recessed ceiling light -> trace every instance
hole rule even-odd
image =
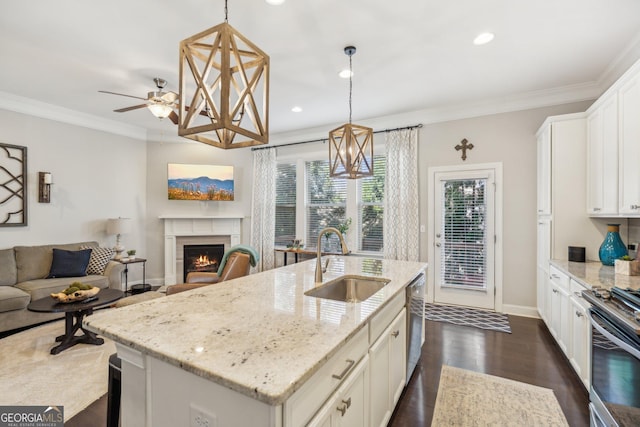
[[[486,44],[490,42],[495,38],[494,34],[489,32],[485,32],[478,35],[472,42],[476,45],[482,45]]]
[[[266,2],[267,3],[271,5],[280,5],[284,3],[286,1],[284,0],[265,0]]]
[[[347,79],[353,76],[353,72],[348,69],[346,69],[339,72],[339,76],[342,78]]]
[[[298,106],[294,106],[291,110],[292,112],[297,113],[301,112],[303,111],[302,107]]]

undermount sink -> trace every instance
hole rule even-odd
[[[345,275],[332,280],[315,288],[308,290],[304,295],[320,298],[329,299],[346,302],[363,302],[381,289],[391,281],[389,279],[372,277],[349,275]]]

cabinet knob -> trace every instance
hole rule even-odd
[[[341,414],[341,416],[344,416],[347,410],[350,406],[351,404],[351,398],[349,398],[346,400],[343,399],[342,402],[344,405],[339,406],[336,408]]]
[[[434,245],[437,247],[441,247],[441,243],[439,242]]]
[[[600,208],[593,208],[593,211],[596,212],[600,211],[602,209]]]
[[[344,406],[339,406],[335,409],[341,413],[341,416],[344,416],[346,412],[347,408],[345,404]]]
[[[397,338],[399,335],[399,331],[397,330],[391,333],[391,335],[395,338]]]
[[[577,317],[581,317],[584,315],[578,311],[575,312],[575,313]]]
[[[558,293],[558,290],[556,289],[552,289],[553,294],[554,293]]]
[[[640,205],[639,205],[634,204],[630,206],[630,210],[631,209],[635,210],[640,209]]]

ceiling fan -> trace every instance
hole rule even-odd
[[[101,90],[98,92],[128,97],[147,101],[143,104],[137,105],[114,110],[114,112],[125,112],[142,108],[147,108],[151,111],[153,115],[161,119],[167,117],[175,124],[178,124],[179,119],[174,110],[177,106],[177,102],[179,97],[177,93],[170,91],[165,93],[163,89],[167,84],[166,80],[157,77],[153,79],[157,87],[157,91],[148,92],[147,98]]]

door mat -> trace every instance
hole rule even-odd
[[[553,390],[499,377],[443,365],[434,410],[431,426],[509,426],[536,427],[541,426],[568,427],[568,423],[554,394]]]
[[[502,332],[511,333],[511,330],[507,314],[463,307],[443,305],[431,304],[425,303],[424,307],[426,320],[440,321],[452,324]]]

